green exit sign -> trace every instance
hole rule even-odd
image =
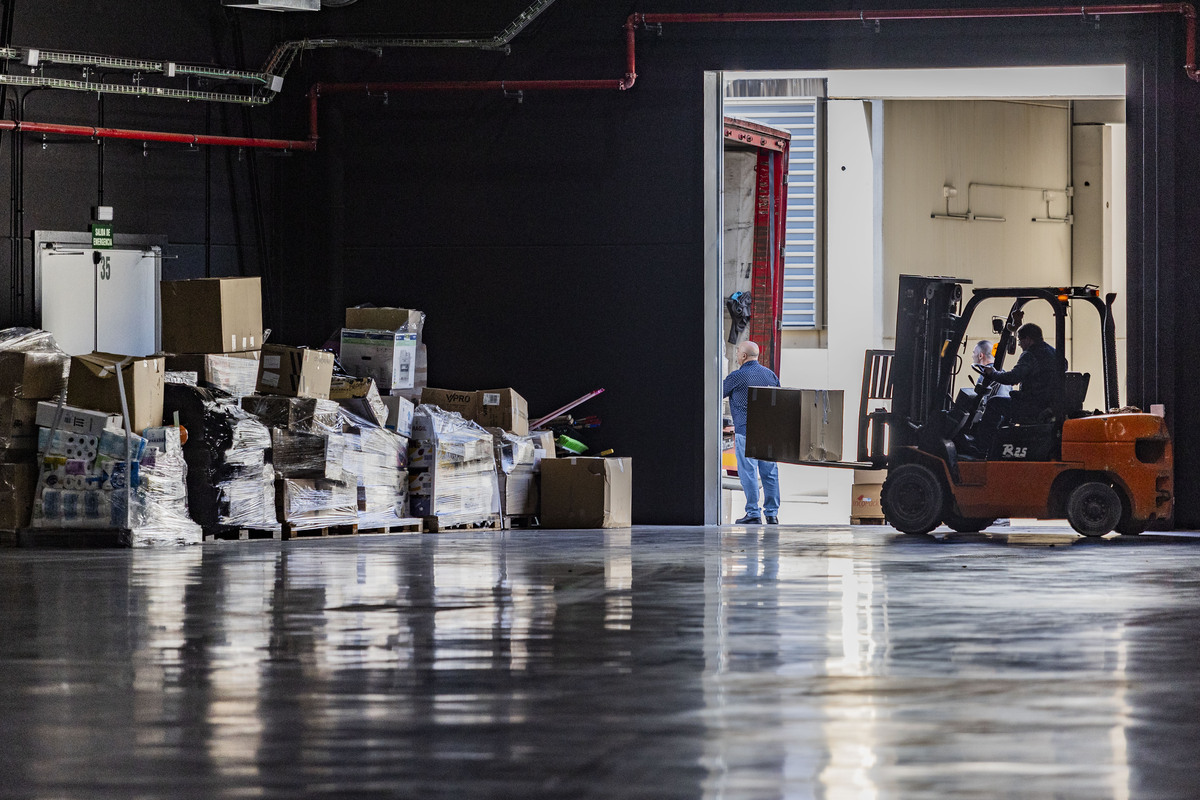
[[[96,249],[113,248],[114,225],[110,223],[91,223],[92,247]]]

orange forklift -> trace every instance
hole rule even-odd
[[[978,288],[963,305],[963,279],[903,275],[900,280],[895,351],[867,351],[859,426],[858,468],[888,469],[880,498],[885,519],[901,532],[924,535],[943,523],[957,532],[980,532],[999,518],[1067,519],[1076,532],[1086,536],[1141,533],[1155,523],[1170,521],[1173,508],[1173,453],[1170,435],[1162,417],[1146,413],[1118,411],[1113,293],[1102,300],[1094,287],[1040,288]],[[1015,338],[1027,304],[1046,302],[1055,318],[1053,346],[1063,355],[1068,312],[1087,306],[1099,313],[1102,344],[1104,412],[1083,410],[1090,374],[1067,371],[1060,375],[1059,402],[1032,422],[1001,420],[993,432],[980,429],[993,386],[982,370],[973,388],[954,391],[954,381],[962,366],[968,324],[981,303],[997,298],[1012,299],[1007,316],[992,318],[997,337],[995,368],[1003,369],[1005,358],[1015,352]],[[963,454],[965,444],[978,434],[991,443],[986,451],[973,457]]]

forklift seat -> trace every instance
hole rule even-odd
[[[1066,418],[1081,415],[1090,380],[1090,373],[1066,372],[1064,388],[1064,409]]]

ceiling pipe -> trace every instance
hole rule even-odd
[[[318,140],[318,103],[321,95],[397,91],[487,91],[518,92],[529,90],[629,90],[636,81],[635,35],[638,27],[675,23],[698,23],[854,21],[1023,18],[1155,14],[1179,14],[1184,18],[1186,39],[1185,71],[1189,79],[1200,82],[1195,63],[1195,7],[1188,3],[1085,6],[914,9],[901,10],[774,13],[631,13],[623,26],[626,43],[626,72],[622,79],[592,80],[456,81],[370,83],[315,83],[309,91],[309,136],[307,140],[289,140],[224,137],[0,120],[0,130],[45,133],[204,145],[266,148],[315,152]]]
[[[1086,5],[1042,7],[947,8],[863,11],[788,12],[674,13],[635,13],[630,15],[626,24],[647,26],[676,23],[796,22],[831,21],[881,22],[888,20],[980,19],[1052,17],[1077,17],[1150,14],[1181,14],[1185,22],[1186,52],[1184,69],[1189,79],[1200,82],[1195,61],[1196,10],[1191,3],[1162,3],[1155,4]]]
[[[231,137],[196,134],[123,129],[22,121],[0,120],[0,130],[12,131],[20,133],[34,133],[79,136],[97,139],[117,139],[176,143],[197,146],[203,145],[307,151],[316,150],[315,140],[284,140],[242,137]]]

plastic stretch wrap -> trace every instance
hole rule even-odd
[[[483,517],[500,511],[499,489],[497,479],[494,441],[491,433],[455,412],[448,412],[434,405],[421,405],[416,410],[413,423],[414,440],[410,443],[409,460],[409,501],[412,514],[423,516],[477,515]]]
[[[352,475],[345,475],[342,480],[302,479],[280,479],[277,483],[281,518],[288,523],[301,528],[327,527],[358,524],[358,501],[356,484]]]
[[[53,436],[47,430],[43,438],[50,452],[44,453],[30,527],[67,529],[88,528],[128,528],[132,530],[134,545],[194,544],[202,541],[201,528],[189,517],[187,502],[187,471],[178,427],[148,428],[147,439],[134,436],[130,447],[135,459],[131,463],[132,482],[128,480],[125,458],[99,454],[101,440],[124,440],[124,435],[105,430],[103,437]],[[111,441],[104,446],[107,451],[115,451],[116,445]]]
[[[306,433],[274,427],[271,432],[274,469],[280,478],[322,478],[336,480],[341,476],[345,440],[341,433]]]
[[[342,429],[342,409],[336,402],[328,400],[262,395],[249,395],[241,399],[241,408],[256,417],[269,428],[280,428],[295,432],[318,434],[340,433]]]
[[[0,395],[32,399],[54,399],[65,391],[70,367],[70,357],[57,346],[52,334],[46,331],[28,328],[11,328],[0,331]]]
[[[205,357],[206,374],[202,377],[211,385],[238,399],[254,393],[256,389],[259,367],[259,359],[211,354]]]
[[[165,390],[164,415],[170,419],[176,412],[190,435],[183,449],[189,467],[188,494],[192,516],[205,527],[226,526],[248,528],[277,528],[275,489],[275,475],[268,457],[272,442],[270,430],[257,419],[242,409],[235,400],[204,387],[166,386]]]
[[[168,371],[164,373],[164,383],[188,385],[189,386],[197,386],[199,381],[199,377],[197,373],[193,371]]]
[[[407,473],[403,468],[406,461],[408,440],[392,431],[374,424],[344,409],[342,413],[345,444],[343,463],[346,472],[356,476],[359,527],[364,529],[386,527],[399,524],[401,520],[408,517]]]
[[[535,460],[535,439],[531,436],[522,436],[511,433],[498,428],[487,428],[493,437],[495,458],[497,467],[502,473],[510,473],[516,468],[523,466],[533,467]]]

